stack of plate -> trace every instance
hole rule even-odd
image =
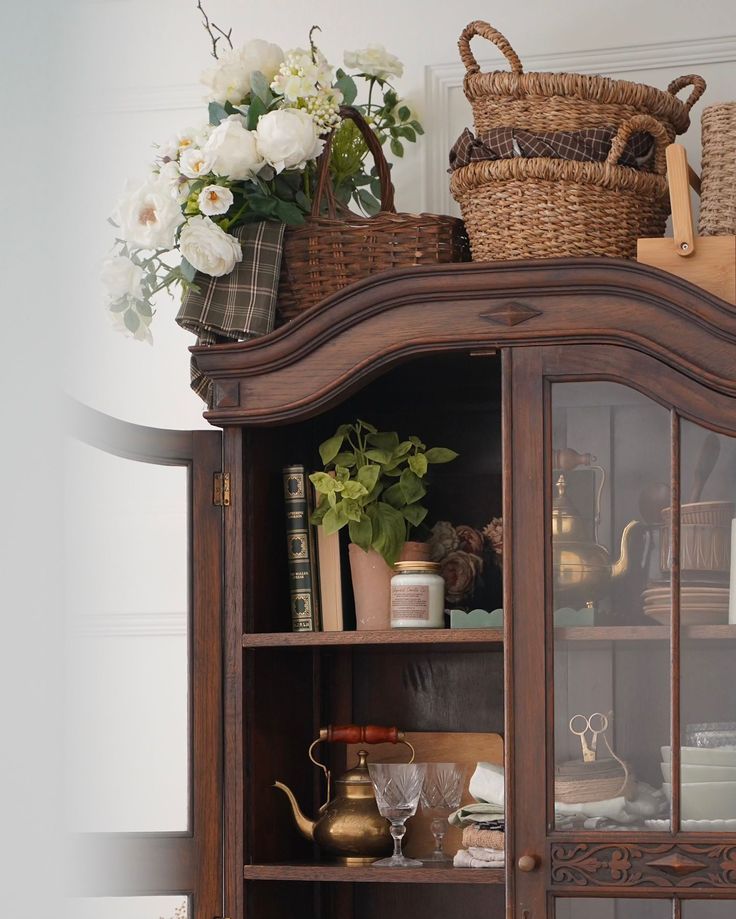
[[[682,625],[697,625],[728,623],[729,588],[706,583],[691,583],[681,585],[680,602],[680,616]],[[670,584],[660,586],[650,586],[642,593],[644,614],[662,624],[668,624],[671,617],[671,591]]]
[[[716,748],[709,748],[685,746],[681,747],[681,808],[683,821],[736,820],[736,746],[729,745]],[[660,765],[664,779],[663,788],[668,800],[672,798],[671,777],[671,747],[661,747],[663,761]]]

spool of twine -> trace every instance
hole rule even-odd
[[[570,761],[557,767],[555,779],[555,801],[572,804],[606,800],[621,796],[628,797],[633,783],[632,777],[628,766],[611,748],[607,738],[604,733],[603,738],[611,758],[587,763],[580,761]]]
[[[703,111],[701,120],[702,142],[702,160],[701,201],[699,221],[699,232],[700,236],[717,235],[736,235],[736,101],[707,106]]]

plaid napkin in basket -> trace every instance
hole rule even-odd
[[[273,221],[245,224],[232,232],[241,243],[243,257],[230,274],[220,277],[211,277],[198,271],[193,280],[199,291],[190,290],[183,300],[176,318],[177,324],[197,335],[197,344],[212,344],[230,341],[240,341],[267,334],[274,329],[277,293],[282,255],[285,224]],[[210,383],[191,361],[191,388],[206,401],[209,401]]]

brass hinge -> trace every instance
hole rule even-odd
[[[230,473],[215,473],[214,477],[213,498],[213,505],[227,507],[231,505],[231,482]]]

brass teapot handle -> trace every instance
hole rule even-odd
[[[360,726],[352,725],[330,726],[320,728],[319,735],[311,744],[308,751],[309,760],[324,772],[327,784],[327,795],[324,807],[331,799],[331,774],[329,769],[314,757],[314,750],[317,745],[323,742],[364,743],[368,744],[391,743],[401,743],[407,746],[411,752],[410,763],[414,761],[415,751],[412,745],[405,739],[404,732],[395,727],[390,727],[371,725]]]

